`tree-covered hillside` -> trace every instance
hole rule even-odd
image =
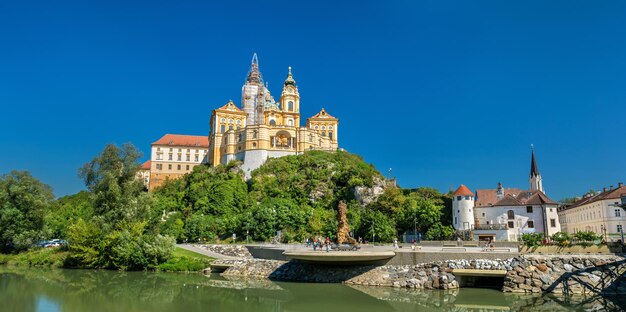
[[[336,207],[341,200],[347,203],[348,221],[355,237],[389,241],[403,232],[415,227],[433,239],[451,234],[451,229],[440,222],[444,202],[443,195],[432,189],[423,189],[407,194],[398,188],[388,186],[377,199],[366,205],[356,199],[357,190],[386,186],[383,177],[372,165],[365,163],[360,156],[341,151],[335,152],[312,151],[303,154],[270,159],[261,167],[252,172],[252,178],[246,182],[236,162],[217,167],[197,166],[194,171],[181,179],[170,181],[155,192],[156,206],[162,215],[161,232],[174,236],[180,241],[227,239],[233,234],[243,239],[247,233],[251,240],[270,240],[280,231],[282,241],[299,241],[320,235],[334,237],[336,230]]]

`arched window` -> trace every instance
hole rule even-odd
[[[220,132],[223,133],[225,132],[225,126],[223,123],[220,128]]]
[[[333,126],[329,126],[328,129],[331,130],[333,129]]]
[[[257,130],[254,130],[253,133],[253,138],[256,139],[257,137],[257,132],[258,134]]]
[[[294,120],[290,119],[288,121],[288,126],[293,126],[293,121]]]
[[[270,126],[276,126],[276,122],[273,118],[271,121],[270,119]]]
[[[233,119],[229,119],[229,123],[232,124],[234,123],[234,120]]]
[[[326,132],[324,131],[323,130],[321,134],[323,135],[321,136],[326,136]]]
[[[509,220],[515,219],[514,211],[513,210],[509,210],[508,212],[507,210],[507,215]]]
[[[293,101],[289,101],[288,104],[288,109],[289,111],[293,111],[294,109],[294,105]]]
[[[329,138],[332,140],[333,138],[333,133],[334,132],[330,131],[328,133]]]
[[[225,118],[221,118],[221,122],[224,123],[226,122],[226,119]]]
[[[325,130],[327,128],[324,126],[322,126],[322,130]]]

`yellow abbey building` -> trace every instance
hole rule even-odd
[[[208,163],[214,166],[227,163],[234,160],[239,160],[243,162],[242,168],[248,178],[252,170],[260,166],[269,158],[300,154],[310,150],[318,150],[335,151],[338,147],[338,119],[330,115],[323,109],[313,117],[308,118],[304,127],[300,127],[300,95],[290,67],[278,103],[274,100],[263,80],[259,68],[257,55],[254,54],[250,70],[242,90],[241,108],[231,101],[212,112],[210,124]]]

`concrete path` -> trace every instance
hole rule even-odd
[[[204,255],[217,259],[224,259],[231,260],[240,259],[236,257],[228,256],[224,255],[210,251],[204,248],[199,247],[193,244],[176,244],[176,247],[195,252]]]

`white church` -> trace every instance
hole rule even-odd
[[[545,237],[549,237],[555,233],[561,231],[557,210],[558,204],[547,196],[544,191],[541,174],[538,169],[533,148],[531,154],[531,166],[529,178],[530,189],[526,190],[515,188],[504,188],[500,182],[496,189],[481,189],[474,192],[464,185],[460,185],[454,193],[453,202],[453,227],[459,231],[469,231],[474,240],[518,241],[524,233],[543,233]]]

